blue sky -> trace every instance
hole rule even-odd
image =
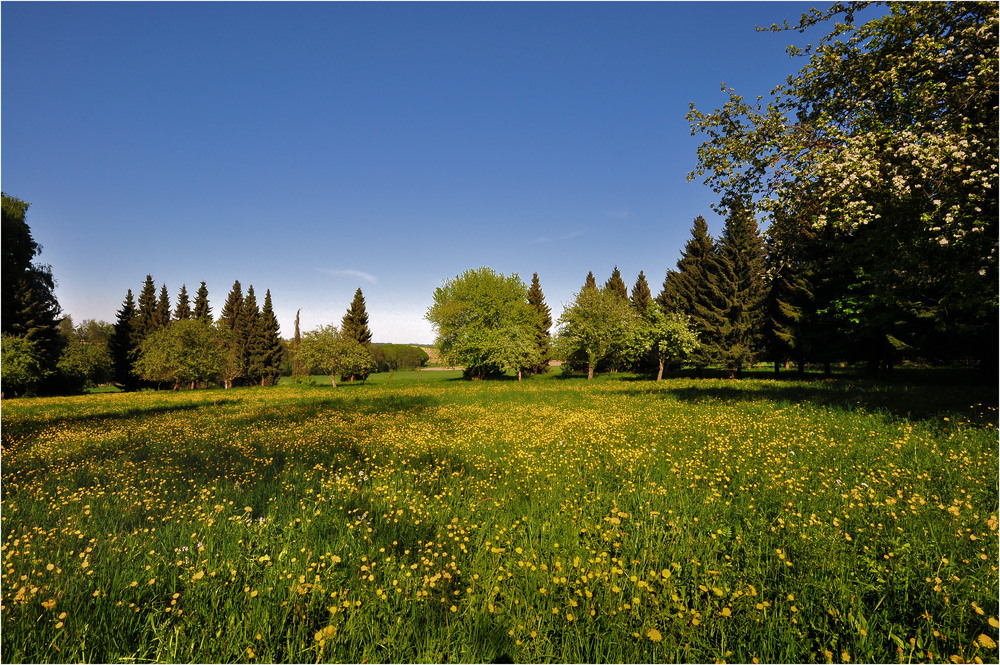
[[[375,342],[424,343],[434,340],[424,314],[440,281],[481,265],[529,280],[536,271],[555,319],[591,271],[603,283],[617,264],[629,288],[643,269],[655,294],[678,258],[696,215],[704,215],[716,236],[723,223],[710,209],[717,195],[685,176],[695,167],[697,145],[684,117],[691,102],[705,112],[723,105],[722,81],[749,97],[766,93],[804,63],[785,54],[785,47],[819,35],[755,33],[754,26],[796,19],[812,5],[792,2],[536,3],[2,3],[2,116],[2,190],[32,203],[27,219],[58,282],[56,297],[76,322],[91,318],[113,321],[127,289],[137,292],[148,272],[175,297],[182,283],[192,292],[205,280],[217,315],[234,280],[255,287],[260,301],[269,287],[284,336],[290,337],[299,307],[303,330],[340,320],[359,286],[364,292]]]

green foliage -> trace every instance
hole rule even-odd
[[[350,306],[342,319],[340,331],[342,336],[355,340],[367,349],[371,348],[372,333],[368,326],[368,316],[362,290],[358,287]],[[349,372],[346,376],[351,381],[358,377],[362,379],[366,378],[368,374]]]
[[[635,360],[650,359],[658,369],[657,380],[661,380],[665,368],[670,367],[676,368],[689,358],[699,345],[698,339],[686,316],[676,313],[664,314],[657,305],[650,303],[644,315],[635,319],[628,333],[628,340],[626,346],[626,355]]]
[[[209,303],[206,282],[202,281],[196,295],[193,312],[193,317],[210,324],[213,322],[211,310]]]
[[[370,349],[376,365],[376,371],[383,372],[390,372],[412,370],[424,366],[429,358],[428,354],[421,348],[409,345],[389,344],[373,344]]]
[[[62,339],[59,333],[60,308],[54,293],[55,283],[50,266],[34,263],[33,259],[41,253],[41,248],[34,240],[26,220],[26,214],[30,204],[2,193],[2,271],[0,275],[0,300],[2,333],[24,338],[33,345],[36,360],[40,361],[45,379],[56,376],[56,365],[62,349]],[[35,385],[44,392],[46,385]]]
[[[661,291],[656,300],[662,311],[667,314],[680,313],[688,317],[700,341],[700,345],[690,360],[696,367],[703,368],[718,361],[720,356],[719,339],[721,321],[717,318],[715,303],[717,299],[713,275],[717,272],[716,259],[716,244],[708,232],[707,222],[699,215],[693,222],[692,235],[683,249],[681,257],[677,264],[677,271],[668,271]]]
[[[375,370],[375,363],[368,349],[352,337],[345,337],[335,325],[329,324],[304,334],[297,354],[307,374],[319,372],[330,376],[333,386],[337,386],[336,378],[338,374],[351,375],[349,374],[366,375]]]
[[[366,347],[371,347],[372,333],[368,326],[368,317],[365,300],[361,289],[357,288],[352,302],[344,316],[341,323],[341,334],[354,339]]]
[[[611,276],[607,281],[604,288],[614,295],[624,300],[628,298],[628,291],[625,283],[617,266],[615,266]]]
[[[281,367],[284,357],[284,348],[281,343],[279,323],[274,312],[271,294],[267,289],[259,323],[260,329],[258,356],[259,374],[262,385],[275,385],[281,373]]]
[[[221,339],[211,325],[197,319],[184,319],[176,321],[153,332],[143,343],[135,367],[140,376],[148,381],[170,383],[177,386],[190,384],[193,388],[197,383],[207,383],[219,379],[223,372],[229,349],[225,339]]]
[[[716,254],[712,282],[714,289],[714,309],[717,314],[717,332],[721,360],[726,368],[738,373],[745,366],[754,364],[760,354],[764,312],[764,261],[763,246],[755,219],[747,201],[736,197],[727,197],[724,202],[728,210],[725,226]]]
[[[527,288],[516,274],[507,277],[484,267],[472,269],[446,282],[434,292],[434,302],[425,317],[437,330],[437,345],[443,358],[450,358],[452,363],[464,365],[469,378],[477,379],[499,374],[508,368],[519,372],[538,363],[539,355],[536,339],[538,327],[538,315],[528,302]]]
[[[158,327],[156,311],[157,307],[155,283],[151,274],[147,274],[137,301],[137,307],[136,320],[133,326],[133,343],[136,348]]]
[[[653,303],[652,295],[644,272],[641,269],[631,293],[631,301],[637,313],[644,315],[647,311],[649,305]]]
[[[842,16],[815,48],[789,49],[793,55],[809,58],[808,64],[773,91],[771,100],[751,103],[724,86],[730,101],[709,115],[692,109],[688,116],[693,132],[705,134],[696,172],[718,191],[752,197],[771,217],[771,233],[789,235],[782,227],[809,226],[807,237],[821,244],[816,250],[800,247],[799,260],[819,259],[817,264],[797,274],[816,276],[812,289],[818,320],[811,325],[833,325],[841,340],[851,342],[840,355],[867,357],[871,366],[890,366],[901,350],[937,357],[976,353],[983,367],[996,372],[998,326],[996,228],[998,216],[996,169],[998,146],[998,7],[996,3],[892,3],[884,15],[862,22],[864,4],[835,4],[825,11],[812,10],[793,29],[804,30]],[[848,271],[829,270],[831,257],[852,268]]]
[[[178,296],[177,304],[173,314],[173,320],[179,320],[192,318],[193,315],[186,287],[183,283]]]
[[[48,373],[44,360],[38,350],[37,345],[24,337],[2,333],[2,358],[0,362],[2,369],[0,373],[0,389],[5,397],[11,397],[35,394],[46,378]]]
[[[88,388],[111,382],[114,378],[114,370],[109,345],[110,339],[114,333],[114,326],[102,321],[87,320],[73,328],[70,320],[67,316],[64,322],[69,322],[70,329],[65,336],[65,345],[57,367],[66,385],[75,387],[74,393],[83,388]]]
[[[575,297],[574,302],[565,308],[558,321],[559,329],[557,347],[562,357],[571,362],[580,362],[586,365],[589,379],[593,377],[598,364],[624,345],[637,318],[630,301],[609,290],[585,286]]]
[[[113,332],[109,340],[109,349],[112,365],[113,380],[119,388],[125,391],[133,390],[138,387],[138,375],[135,371],[134,365],[138,352],[137,335],[135,330],[138,320],[134,297],[130,288],[123,302],[122,307],[118,310]]]
[[[528,303],[536,314],[537,325],[535,335],[535,341],[538,358],[537,362],[530,368],[533,374],[544,373],[548,371],[548,363],[551,353],[551,327],[553,322],[550,307],[546,304],[537,273],[533,273],[532,281],[527,294]]]

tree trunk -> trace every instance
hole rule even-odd
[[[522,371],[519,367],[517,374],[517,376],[519,383],[522,379]]]
[[[336,379],[336,375],[334,374],[331,375],[332,386],[335,388],[337,387]]]
[[[594,367],[592,364],[588,364],[588,380],[592,380],[594,377]]]
[[[774,364],[774,372],[776,378],[780,375],[780,361],[775,359]]]
[[[661,358],[661,360],[659,360],[658,368],[658,372],[656,380],[659,381],[663,378],[662,377],[664,369],[664,362]]]

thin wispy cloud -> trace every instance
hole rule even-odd
[[[343,276],[359,278],[376,285],[378,279],[372,274],[361,271],[350,269],[333,269],[317,268],[317,270],[326,274],[334,276]]]
[[[543,243],[567,241],[568,240],[585,235],[588,232],[581,230],[576,230],[564,235],[558,236],[543,236],[537,237],[532,241],[535,243]]]

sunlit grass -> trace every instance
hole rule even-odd
[[[433,372],[400,372],[391,380],[344,386],[94,395],[74,398],[4,401],[2,419],[2,645],[5,661],[489,661],[504,655],[516,661],[881,662],[997,661],[997,441],[995,392],[845,382],[569,380],[547,377],[523,381],[463,383]]]

